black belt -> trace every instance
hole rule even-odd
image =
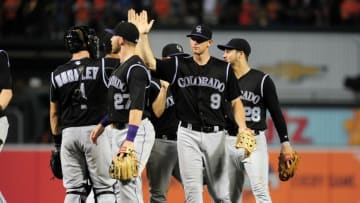
[[[111,123],[111,126],[116,129],[120,130],[124,129],[129,125],[126,123]]]
[[[223,128],[225,127],[219,126],[204,126],[197,124],[193,124],[185,122],[181,122],[181,126],[189,129],[201,132],[204,132],[208,133],[213,132],[217,132],[225,129]]]
[[[256,137],[257,136],[260,134],[261,130],[253,130]],[[228,134],[231,136],[237,136],[237,133],[234,134],[234,133],[235,132]]]

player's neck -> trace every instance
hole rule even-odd
[[[84,58],[89,58],[90,56],[88,51],[83,50],[72,54],[72,59],[70,60],[78,60]]]
[[[125,47],[121,47],[121,50],[119,54],[120,59],[121,63],[123,63],[127,60],[134,55],[135,55],[135,47],[129,46]]]
[[[241,77],[250,71],[250,68],[248,64],[247,63],[243,64],[239,62],[237,63],[233,65],[232,65],[234,69],[234,72],[237,78],[240,78]]]
[[[108,54],[104,57],[109,58],[119,58],[119,53],[111,53],[109,54]]]
[[[209,52],[205,52],[201,54],[193,54],[193,58],[195,62],[199,65],[203,65],[207,64],[210,58],[210,56]]]

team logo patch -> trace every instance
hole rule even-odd
[[[182,47],[181,47],[178,45],[176,45],[176,49],[177,47],[178,52],[183,52]]]
[[[202,28],[199,24],[197,27],[196,25],[196,32],[198,33],[202,33]]]

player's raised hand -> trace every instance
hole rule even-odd
[[[129,9],[131,10],[128,10],[128,22],[130,22],[136,25],[139,31],[139,33],[143,34],[147,34],[151,29],[153,25],[154,21],[153,19],[149,21],[148,20],[148,14],[146,10],[143,10],[139,13],[135,13],[137,12],[133,9]]]
[[[133,9],[129,9],[128,12],[128,22],[132,23],[138,27],[138,20],[135,18],[138,16],[135,10]]]
[[[90,139],[91,143],[96,144],[97,144],[97,139],[104,131],[104,127],[100,124],[99,124],[91,131],[90,135]]]

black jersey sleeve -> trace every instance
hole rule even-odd
[[[146,98],[146,90],[147,88],[150,84],[150,79],[148,73],[145,69],[144,67],[138,66],[134,66],[130,71],[128,82],[130,96],[131,104],[130,109],[135,109],[144,110],[145,106]]]
[[[152,77],[149,93],[149,101],[150,105],[155,101],[160,91],[161,86],[160,81],[161,80]]]
[[[10,68],[10,64],[8,55],[4,50],[0,50],[0,90],[3,89],[12,89],[12,78]]]
[[[240,96],[240,91],[237,80],[232,68],[231,68],[230,64],[228,64],[227,71],[227,92],[226,99],[229,101],[233,101],[231,100],[235,99]]]
[[[266,107],[269,111],[272,118],[275,126],[277,130],[281,143],[287,141],[289,141],[286,123],[283,114],[282,114],[277,94],[275,85],[269,75],[266,75],[265,78],[263,86],[263,96]]]
[[[171,57],[173,58],[161,60],[157,59],[156,60],[156,69],[155,76],[159,78],[169,82],[171,85],[175,80],[178,67],[179,59],[178,57]]]

